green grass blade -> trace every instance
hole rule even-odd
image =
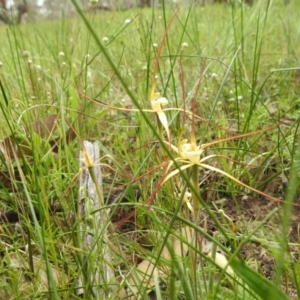
[[[234,259],[229,263],[239,278],[243,280],[248,286],[248,287],[264,300],[288,300],[289,298],[273,283],[249,267],[239,260]]]

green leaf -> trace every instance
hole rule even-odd
[[[234,259],[235,260],[230,261],[230,265],[233,269],[238,277],[242,279],[248,286],[248,287],[260,297],[265,300],[271,299],[274,300],[287,300],[290,298],[282,292],[279,288],[260,274],[250,268],[242,262],[238,260]]]

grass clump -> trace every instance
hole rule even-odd
[[[299,240],[297,228],[299,155],[298,144],[298,32],[295,22],[299,8],[293,3],[286,7],[279,1],[266,1],[250,7],[242,5],[184,6],[175,11],[171,8],[85,14],[79,10],[77,18],[0,29],[6,38],[0,53],[1,109],[1,190],[1,254],[3,258],[0,269],[1,297],[21,299],[63,299],[94,298],[96,290],[101,290],[107,298],[158,299],[296,299],[299,294],[299,264],[297,260]],[[99,226],[88,221],[100,212],[91,208],[88,216],[82,217],[79,212],[79,178],[84,169],[79,169],[79,150],[84,150],[83,140],[97,141],[100,149],[100,161],[90,161],[91,166],[101,164],[105,207],[110,209],[106,224],[108,240],[102,232],[91,248],[82,248],[81,225]],[[114,282],[94,282],[90,280],[104,258],[93,250],[99,241],[108,246],[113,258],[109,264],[115,275]],[[84,278],[82,286],[78,278]]]

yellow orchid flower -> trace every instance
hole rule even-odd
[[[179,191],[174,193],[175,198],[177,198],[182,199],[182,203],[186,205],[191,213],[194,215],[194,209],[191,202],[192,197],[192,193],[188,189],[184,187],[184,184],[177,179],[176,181],[176,185]]]
[[[186,191],[183,196],[183,203],[187,205],[188,209],[194,214],[194,210],[190,200],[192,196],[192,194],[190,192]]]
[[[172,177],[180,172],[193,166],[203,166],[203,162],[211,158],[217,156],[215,155],[209,155],[205,157],[201,157],[204,151],[204,148],[208,145],[204,144],[203,143],[200,147],[194,142],[188,143],[188,139],[185,139],[180,142],[179,143],[178,147],[177,147],[172,144],[168,144],[175,152],[179,154],[179,157],[175,158],[175,161],[179,162],[184,163],[184,165],[168,174],[163,181],[163,184],[167,181]],[[175,162],[171,161],[168,167],[169,168],[174,164],[174,163]]]
[[[161,95],[157,92],[156,92],[151,95],[151,105],[152,109],[157,115],[160,122],[166,131],[168,139],[169,141],[170,139],[170,134],[168,125],[168,121],[166,115],[162,109],[162,107],[167,105],[168,104],[168,100],[166,98],[162,97],[159,96]]]
[[[236,183],[250,190],[267,198],[276,202],[281,202],[281,200],[256,189],[242,182],[230,174],[222,170],[215,166],[206,163],[206,161],[214,157],[221,157],[223,156],[213,154],[201,157],[207,147],[217,143],[216,141],[207,144],[203,144],[199,146],[194,142],[188,143],[187,139],[180,141],[178,147],[171,144],[168,144],[179,156],[175,158],[175,161],[184,164],[177,169],[172,171],[166,176],[162,182],[162,185],[168,181],[171,178],[179,173],[179,172],[195,166],[218,173],[230,179]],[[174,161],[169,161],[168,170],[174,165]],[[225,141],[226,139],[222,140]]]
[[[186,139],[184,140],[182,140],[179,144],[179,146],[176,150],[176,146],[175,148],[172,148],[179,154],[182,159],[187,160],[194,164],[196,164],[199,162],[202,152],[203,154],[203,149],[201,149],[201,147],[196,145],[195,143],[188,143],[188,140]]]

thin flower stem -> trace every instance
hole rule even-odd
[[[158,132],[162,140],[164,140],[163,131],[163,127],[159,119],[159,117],[160,116],[156,115],[156,121],[158,129]]]
[[[192,191],[192,197],[194,208],[194,221],[196,226],[199,220],[200,207],[199,194],[200,193],[199,186],[199,166],[197,165],[193,165],[191,170],[192,170],[191,178],[192,184],[194,188]],[[197,251],[192,251],[191,256],[192,254],[192,261],[194,270],[194,276],[196,280],[197,264]],[[194,235],[194,243],[195,249],[198,249],[198,244],[199,246],[198,239],[198,235],[197,230],[195,230]],[[195,289],[195,294],[197,294],[197,292]]]
[[[199,195],[200,192],[199,187],[199,166],[197,165],[193,165],[192,168],[192,184],[194,188],[194,191],[192,191],[192,196],[194,208],[194,220],[196,223],[199,219],[200,208]]]

